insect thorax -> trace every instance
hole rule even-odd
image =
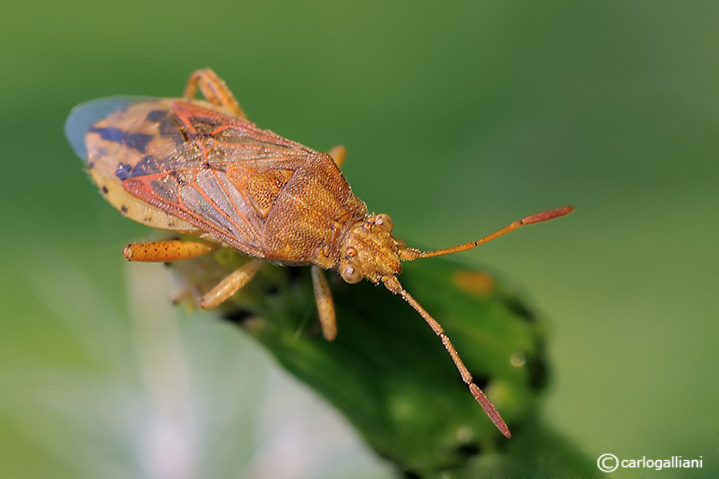
[[[337,269],[341,259],[341,245],[353,227],[367,217],[367,206],[353,194],[349,185],[329,156],[325,154],[318,154],[312,161],[295,171],[292,177],[277,196],[265,222],[263,240],[267,259],[278,261],[285,264],[314,264],[326,269]]]

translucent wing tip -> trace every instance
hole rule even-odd
[[[116,111],[136,103],[150,100],[150,98],[142,97],[110,97],[90,101],[79,105],[73,108],[65,124],[65,134],[71,146],[75,152],[83,161],[87,161],[88,154],[85,139],[85,135],[90,127],[110,114]]]

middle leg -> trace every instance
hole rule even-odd
[[[334,340],[337,334],[336,315],[334,304],[329,285],[322,269],[317,266],[312,266],[311,269],[315,298],[320,322],[325,339],[329,341]]]
[[[226,277],[210,291],[203,296],[198,303],[199,307],[203,309],[210,309],[218,306],[244,286],[255,276],[264,262],[264,260],[257,259],[253,259]]]

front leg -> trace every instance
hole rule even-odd
[[[184,94],[185,100],[192,100],[195,96],[198,87],[206,99],[211,103],[229,110],[235,115],[244,120],[249,121],[236,99],[224,81],[211,69],[202,69],[194,72],[189,79]]]
[[[221,247],[217,244],[191,240],[166,240],[150,242],[130,244],[123,250],[123,254],[128,261],[143,262],[169,262],[194,258],[208,254]],[[203,309],[208,309],[217,307],[249,282],[256,274],[265,261],[258,259],[253,259],[226,277],[211,290],[201,297],[198,302],[198,306]],[[172,302],[178,301],[188,292],[184,292]]]

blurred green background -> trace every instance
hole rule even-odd
[[[150,231],[125,219],[102,200],[63,137],[63,122],[75,103],[118,94],[179,96],[191,71],[210,66],[226,80],[253,122],[322,151],[340,142],[350,150],[344,170],[356,193],[374,210],[392,214],[397,235],[422,246],[442,247],[476,238],[527,214],[570,203],[578,208],[571,217],[519,231],[456,259],[493,268],[528,292],[535,306],[550,318],[550,352],[554,375],[544,412],[547,420],[594,458],[609,451],[622,458],[703,457],[704,468],[695,475],[716,476],[719,466],[717,246],[719,101],[719,2],[592,2],[330,2],[130,2],[108,4],[93,2],[29,2],[12,4],[3,14],[0,101],[2,246],[0,345],[0,476],[5,477],[183,478],[198,477],[391,477],[388,466],[370,455],[338,416],[278,370],[265,353],[230,326],[170,309],[166,300],[173,289],[161,267],[125,264],[119,252],[127,242],[146,239]],[[616,477],[648,477],[626,471]]]

